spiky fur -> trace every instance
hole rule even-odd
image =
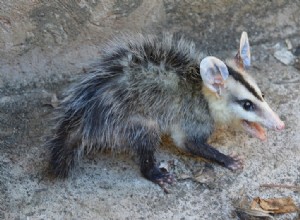
[[[79,83],[75,85],[65,93],[65,97],[58,108],[58,121],[54,137],[47,143],[51,150],[51,159],[50,163],[52,171],[58,176],[62,177],[67,176],[70,170],[82,155],[99,150],[111,149],[115,151],[128,151],[136,153],[140,159],[142,173],[146,178],[151,179],[153,175],[157,175],[158,169],[153,169],[155,161],[154,153],[160,142],[160,137],[164,134],[170,135],[178,146],[189,151],[227,166],[232,160],[228,157],[211,148],[205,144],[214,129],[214,119],[210,112],[207,97],[203,93],[202,80],[199,73],[200,53],[196,51],[194,43],[183,39],[176,39],[171,36],[158,37],[137,35],[133,37],[125,36],[115,39],[104,48],[101,56]],[[196,145],[203,146],[198,149]]]

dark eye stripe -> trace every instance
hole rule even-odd
[[[254,88],[247,82],[243,76],[232,68],[228,66],[227,67],[229,72],[229,76],[230,74],[235,80],[239,82],[247,88],[249,92],[250,92],[257,98],[261,101],[263,101],[262,97],[258,94]]]

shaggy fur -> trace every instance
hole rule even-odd
[[[107,45],[99,59],[84,76],[80,82],[68,90],[57,111],[58,121],[54,136],[48,143],[51,153],[51,159],[50,163],[52,171],[59,177],[65,177],[74,166],[80,157],[93,151],[109,149],[116,151],[128,151],[136,153],[139,157],[141,167],[141,171],[146,178],[156,182],[165,176],[155,165],[154,151],[159,147],[162,135],[169,135],[179,147],[188,151],[216,162],[230,169],[236,160],[219,152],[205,143],[214,129],[214,120],[210,112],[208,102],[202,91],[203,84],[199,71],[199,66],[201,55],[196,51],[194,43],[186,40],[163,36],[159,37],[138,35],[133,37],[124,36],[114,40]]]

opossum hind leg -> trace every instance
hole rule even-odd
[[[136,124],[127,130],[129,137],[131,148],[134,149],[139,158],[141,172],[145,178],[159,185],[166,191],[165,184],[171,184],[175,181],[173,177],[170,173],[160,170],[156,164],[155,154],[155,150],[159,147],[160,143],[160,136],[158,131],[156,127],[151,126],[139,125]]]
[[[80,143],[79,138],[75,135],[66,134],[65,132],[58,132],[58,133],[48,144],[50,148],[51,153],[51,157],[49,165],[49,170],[51,174],[53,174],[58,177],[63,178],[67,177],[70,172],[74,167],[75,166],[77,161],[80,154]]]

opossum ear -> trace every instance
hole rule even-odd
[[[235,58],[236,63],[242,68],[245,68],[250,67],[251,63],[251,59],[250,46],[248,38],[247,32],[243,32],[241,36],[240,43],[239,51],[238,52]]]
[[[201,61],[200,66],[200,74],[203,81],[204,85],[212,91],[220,95],[221,91],[221,90],[224,86],[224,82],[228,77],[229,73],[227,67],[224,62],[217,58],[212,56],[208,56]]]

